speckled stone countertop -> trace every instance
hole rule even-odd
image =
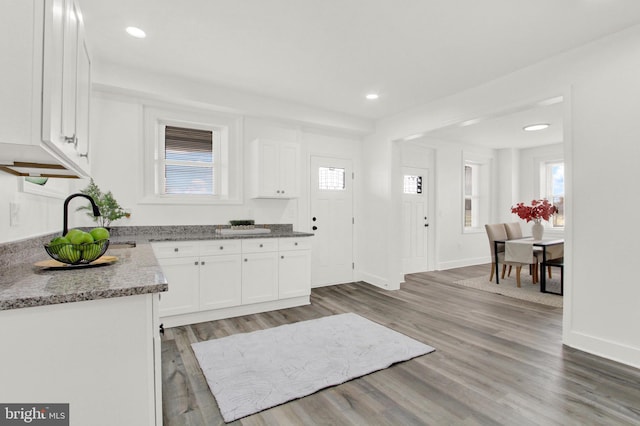
[[[209,240],[232,239],[273,238],[307,237],[315,235],[310,233],[292,231],[292,225],[288,224],[281,225],[256,225],[256,228],[266,228],[270,229],[271,233],[241,234],[232,235],[219,233],[219,229],[225,229],[230,227],[221,225],[211,226],[156,226],[132,227],[121,227],[115,228],[112,234],[113,239],[124,241],[130,240],[151,242],[170,241]]]
[[[215,231],[225,226],[168,226],[146,227],[116,227],[112,229],[111,244],[106,255],[115,256],[119,259],[113,264],[96,267],[58,270],[46,269],[35,266],[35,262],[50,259],[42,246],[57,234],[52,234],[17,242],[0,244],[0,310],[4,310],[118,297],[161,292],[167,291],[168,285],[151,247],[151,243],[157,241],[175,241],[229,239],[306,237],[314,234],[293,231],[291,225],[263,225],[270,228],[272,232],[267,234],[224,235]],[[134,242],[136,247],[130,248],[123,242]]]

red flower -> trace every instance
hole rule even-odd
[[[552,204],[546,199],[542,199],[538,200],[532,200],[530,207],[521,202],[511,207],[511,212],[517,214],[519,217],[527,222],[533,221],[538,221],[541,219],[548,221],[552,215],[558,212],[557,207]]]

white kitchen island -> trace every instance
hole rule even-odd
[[[0,335],[2,339],[0,355],[0,403],[69,403],[70,425],[162,425],[161,396],[160,343],[158,317],[159,294],[167,289],[166,281],[148,244],[142,244],[135,248],[109,251],[120,259],[112,265],[84,269],[48,271],[35,268],[30,261],[3,268],[0,280]]]

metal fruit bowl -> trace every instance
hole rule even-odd
[[[44,247],[49,256],[59,262],[72,265],[87,264],[101,257],[106,251],[109,245],[109,239],[105,239],[92,242],[93,243],[73,244],[69,243],[55,244],[45,244]]]

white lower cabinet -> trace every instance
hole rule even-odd
[[[241,261],[239,253],[230,255],[205,256],[201,258],[199,285],[199,289],[200,309],[215,309],[239,305],[241,302]]]
[[[160,311],[161,316],[181,314],[191,312],[197,310],[199,302],[199,282],[200,278],[199,257],[181,257],[179,258],[161,259],[161,265],[168,282],[171,283],[169,291],[161,294]]]
[[[257,253],[243,254],[242,275],[242,303],[247,304],[274,300],[278,298],[278,263],[277,252],[268,252],[264,253]]]
[[[162,425],[162,403],[160,341],[157,317],[158,294],[142,294],[138,295],[50,305],[0,311],[0,334],[4,341],[1,358],[3,366],[0,376],[0,402],[5,403],[36,403],[51,402],[68,403],[70,407],[70,424],[101,426],[126,425],[155,426]]]
[[[310,292],[310,243],[308,237],[294,238],[263,238],[153,243],[153,248],[169,284],[169,291],[162,294],[160,302],[160,315],[166,327],[230,317],[308,304]]]
[[[310,254],[309,250],[299,250],[297,251],[284,251],[279,253],[279,275],[278,298],[285,298],[310,295]]]

